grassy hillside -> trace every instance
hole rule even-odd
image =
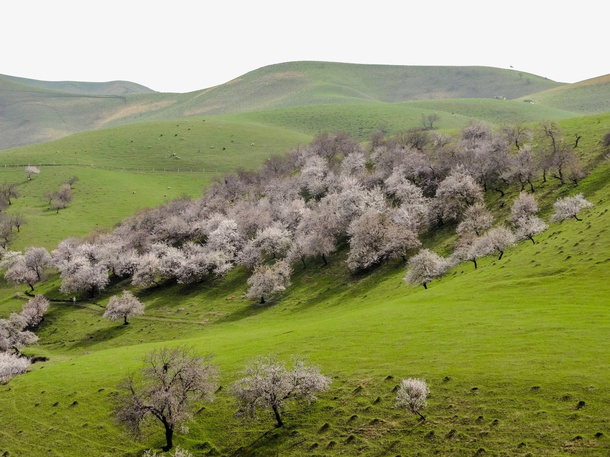
[[[158,206],[164,202],[185,195],[197,198],[213,178],[238,168],[255,169],[269,156],[284,153],[311,140],[311,136],[273,127],[216,119],[191,118],[178,121],[169,121],[122,127],[78,134],[57,141],[0,152],[0,163],[5,164],[5,168],[0,168],[0,182],[16,182],[21,196],[6,210],[9,214],[20,213],[29,221],[16,236],[13,247],[19,249],[36,244],[52,248],[61,240],[72,235],[81,236],[97,228],[109,228],[122,219],[140,209]],[[73,204],[56,214],[42,196],[47,192],[56,190],[62,182],[75,175],[80,178],[75,187]],[[31,181],[26,180],[23,167],[28,164],[39,166],[42,172]]]
[[[77,132],[124,124],[163,120],[200,115],[233,113],[283,107],[324,104],[361,104],[373,101],[387,103],[434,98],[492,98],[497,95],[513,98],[534,92],[563,85],[534,75],[484,67],[419,67],[345,64],[322,62],[291,62],[262,68],[222,85],[186,94],[170,94],[154,93],[139,85],[123,82],[101,83],[47,82],[0,76],[0,149],[57,139]]]
[[[73,94],[90,95],[119,95],[134,94],[151,93],[155,91],[139,84],[127,81],[93,82],[63,81],[43,81],[17,77],[6,75],[0,75],[0,86],[2,90],[6,90],[6,82],[11,81],[27,87],[31,90],[35,88],[44,89],[51,91],[65,92]]]
[[[599,135],[610,128],[608,115],[564,121],[567,136],[576,131],[584,137],[578,149],[588,163],[599,163],[594,172],[577,186],[537,183],[537,195],[547,221],[552,203],[559,196],[581,192],[596,206],[583,212],[584,222],[571,220],[551,225],[534,246],[528,241],[507,252],[500,261],[491,257],[481,260],[476,271],[471,264],[461,264],[427,289],[408,287],[401,280],[406,267],[400,262],[388,264],[366,276],[351,276],[344,265],[345,251],[331,257],[329,266],[297,267],[291,288],[269,306],[259,307],[242,298],[248,274],[239,268],[214,283],[185,286],[174,285],[137,291],[147,306],[146,314],[124,327],[101,319],[107,299],[127,286],[117,282],[94,303],[53,304],[38,333],[42,340],[27,352],[51,358],[0,388],[0,408],[3,418],[0,449],[14,455],[76,455],[140,456],[144,449],[161,446],[162,434],[158,431],[140,442],[132,440],[111,418],[111,400],[121,377],[141,366],[141,357],[152,348],[168,342],[192,346],[200,354],[212,353],[221,371],[221,386],[215,402],[200,411],[187,434],[179,435],[177,442],[197,455],[456,455],[609,455],[607,420],[610,414],[609,368],[604,362],[610,349],[607,266],[610,261],[610,164],[600,158]],[[297,353],[308,355],[333,381],[330,391],[301,413],[289,409],[284,429],[275,429],[271,415],[261,415],[261,422],[243,423],[235,418],[228,388],[251,357],[275,352],[284,360]],[[394,409],[394,387],[405,377],[425,377],[432,389],[424,423],[406,412]],[[19,309],[24,301],[16,296],[22,288],[0,288],[0,316]],[[49,296],[59,296],[56,276],[40,287]],[[496,211],[501,210],[502,200],[490,194],[487,204]],[[442,236],[425,242],[437,248],[447,241]],[[517,189],[512,189],[506,200],[516,197]]]
[[[537,103],[553,108],[570,111],[575,113],[584,114],[602,113],[610,111],[610,75],[605,75],[567,86],[559,87],[523,97],[525,99],[530,99]]]
[[[237,114],[219,115],[218,118],[260,123],[281,127],[313,135],[323,132],[334,131],[345,131],[355,138],[363,141],[369,139],[372,133],[382,129],[391,134],[403,130],[422,127],[421,116],[436,113],[440,120],[434,125],[442,129],[457,129],[463,127],[473,120],[481,120],[492,125],[535,122],[550,119],[562,119],[573,118],[575,113],[547,107],[542,105],[532,105],[517,101],[486,99],[448,99],[440,100],[415,101],[389,104],[374,102],[355,105],[345,104],[313,105],[273,109]]]

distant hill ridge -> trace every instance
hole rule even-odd
[[[271,109],[333,104],[352,105],[378,105],[410,101],[475,98],[487,99],[494,98],[518,99],[553,90],[561,94],[561,89],[573,86],[524,72],[486,67],[415,66],[371,65],[326,62],[305,61],[283,63],[260,68],[221,85],[184,94],[159,93],[137,84],[124,81],[101,83],[67,82],[50,82],[0,75],[0,150],[57,139],[78,132],[125,124],[172,119],[190,116],[242,113]],[[575,113],[587,114],[606,111],[605,104],[596,102],[590,97],[581,102],[564,103],[564,98],[573,98],[567,90],[563,99],[549,98],[549,103],[574,107]],[[587,94],[595,90],[595,84],[589,87]],[[582,92],[572,92],[579,97]]]

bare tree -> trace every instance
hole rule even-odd
[[[127,318],[144,314],[144,303],[140,302],[130,291],[123,291],[122,297],[116,296],[111,297],[106,308],[103,317],[113,321],[117,321],[124,320],[124,325],[128,325]]]
[[[149,422],[158,422],[164,427],[166,443],[162,450],[167,451],[173,447],[173,437],[176,427],[192,417],[196,404],[201,401],[212,401],[216,387],[217,369],[209,363],[209,359],[194,355],[191,350],[181,347],[175,348],[164,348],[150,352],[145,358],[146,366],[138,373],[125,378],[120,385],[121,393],[117,398],[116,418],[138,436],[142,433],[142,426]]]
[[[445,259],[437,254],[427,249],[421,249],[418,254],[409,259],[407,272],[403,278],[408,284],[418,284],[423,286],[427,290],[427,284],[434,279],[443,276],[449,267],[449,262]]]
[[[420,416],[423,421],[425,418],[420,411],[427,407],[427,396],[429,395],[430,391],[424,379],[412,378],[407,379],[403,379],[397,391],[396,403],[396,407],[407,409],[411,412]]]
[[[72,201],[73,197],[73,193],[72,189],[69,184],[65,184],[60,187],[60,189],[52,195],[51,206],[58,213],[60,209],[66,208],[68,204]]]
[[[573,218],[578,221],[582,221],[582,219],[578,218],[578,213],[583,209],[594,205],[585,199],[582,194],[578,194],[571,197],[567,197],[557,200],[554,205],[555,212],[552,217],[551,220],[555,222],[558,221],[560,222],[566,219]]]
[[[0,184],[0,200],[4,202],[5,204],[9,205],[13,204],[11,199],[20,197],[17,189],[18,184],[5,182]]]
[[[280,361],[274,356],[260,357],[249,364],[245,371],[245,377],[234,383],[231,389],[237,399],[239,406],[238,414],[248,417],[255,418],[257,409],[272,409],[278,428],[284,425],[281,414],[287,401],[292,400],[309,403],[316,399],[316,393],[327,391],[332,380],[320,373],[319,367],[313,366],[306,366],[304,358],[293,357],[293,369],[287,369],[284,362]]]

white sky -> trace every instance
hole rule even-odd
[[[580,0],[576,2],[559,2],[555,0],[450,0],[302,1],[257,0],[194,0],[150,1],[5,0],[1,8],[0,47],[0,73],[34,79],[92,81],[129,80],[163,92],[187,92],[221,84],[250,71],[274,63],[302,60],[315,60],[360,63],[406,65],[479,65],[520,70],[563,82],[575,82],[610,73],[608,57],[607,8],[602,0]]]

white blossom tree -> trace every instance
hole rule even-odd
[[[28,165],[27,167],[26,165],[24,172],[27,176],[28,181],[31,180],[32,180],[32,175],[37,175],[40,173],[40,169],[37,167]]]
[[[281,260],[272,265],[260,265],[256,267],[252,276],[248,279],[247,283],[249,287],[247,294],[247,298],[256,299],[260,298],[260,304],[265,304],[265,296],[273,295],[284,291],[290,284],[290,278],[292,270],[288,262],[284,260]]]
[[[42,295],[37,295],[32,298],[24,305],[20,314],[26,320],[25,328],[36,328],[44,319],[44,315],[48,309],[50,304],[48,299],[47,299]]]
[[[27,323],[26,318],[13,312],[9,317],[9,319],[0,319],[0,352],[12,352],[19,353],[22,347],[34,344],[38,341],[38,337],[33,333],[31,331],[25,330]]]
[[[30,360],[26,357],[20,356],[17,354],[6,352],[0,352],[0,384],[7,383],[12,378],[26,372],[31,364]]]
[[[578,213],[583,209],[594,206],[593,204],[586,200],[582,194],[578,194],[571,197],[567,197],[557,200],[554,205],[555,212],[552,217],[551,220],[555,222],[557,221],[561,222],[572,217],[578,221],[582,221],[582,219],[578,218]]]
[[[515,235],[510,229],[503,227],[497,227],[491,229],[484,234],[481,238],[485,240],[489,245],[492,251],[499,253],[498,261],[502,259],[505,250],[515,245],[516,239]]]
[[[549,226],[534,214],[538,211],[538,206],[536,200],[532,195],[521,192],[511,208],[511,221],[514,228],[516,238],[520,240],[525,239],[530,239],[534,245],[536,243],[533,237],[545,231]]]
[[[319,367],[306,365],[303,358],[293,357],[293,369],[288,369],[283,361],[279,361],[275,356],[262,356],[249,364],[245,371],[245,376],[230,387],[237,400],[239,405],[238,413],[247,417],[255,418],[257,409],[272,409],[278,428],[284,425],[281,414],[287,402],[291,400],[308,403],[315,401],[317,393],[327,391],[331,382],[330,378],[321,374]]]
[[[429,387],[424,379],[412,378],[407,379],[403,379],[397,391],[396,403],[396,407],[406,409],[415,414],[419,415],[422,420],[426,420],[420,411],[427,407],[427,398],[430,392]]]
[[[24,254],[12,252],[4,256],[3,260],[0,264],[0,266],[6,268],[5,277],[8,281],[14,284],[28,284],[31,290],[34,291],[34,284],[43,281],[46,277],[46,271],[52,266],[53,262],[52,257],[45,248],[39,247],[28,247]]]
[[[123,320],[123,325],[128,325],[128,318],[144,314],[145,305],[141,302],[129,291],[123,291],[123,295],[121,297],[117,296],[112,296],[109,301],[105,311],[103,317],[112,321],[118,321]]]
[[[474,233],[478,236],[492,225],[493,221],[493,216],[482,201],[467,208],[464,213],[464,218],[458,225],[456,230],[459,235],[470,233]]]
[[[440,211],[440,215],[444,221],[461,219],[467,207],[483,201],[483,191],[481,187],[467,171],[464,167],[458,166],[440,183],[436,191],[436,197]]]
[[[445,274],[449,267],[449,263],[446,259],[427,249],[422,249],[416,255],[409,259],[407,272],[403,278],[408,284],[416,284],[424,286],[427,290],[427,284],[436,278],[440,277]]]

